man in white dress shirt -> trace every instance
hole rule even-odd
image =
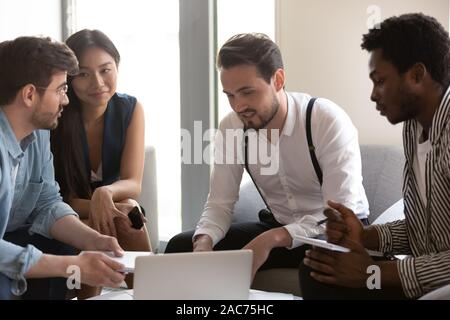
[[[258,269],[267,269],[277,267],[298,267],[304,255],[304,247],[301,242],[295,239],[296,235],[314,237],[323,232],[323,226],[317,226],[317,222],[324,218],[323,211],[328,200],[338,201],[353,209],[360,219],[367,221],[368,203],[362,183],[361,162],[357,131],[347,114],[333,102],[320,98],[314,104],[311,116],[311,133],[319,169],[315,170],[307,139],[306,126],[307,107],[311,99],[308,94],[285,92],[285,73],[281,53],[277,45],[263,34],[241,34],[233,37],[226,42],[218,53],[218,66],[223,87],[233,111],[221,121],[216,141],[215,160],[211,178],[210,192],[203,213],[195,231],[183,233],[172,238],[167,246],[166,252],[225,250],[246,248],[254,251],[253,275]],[[248,134],[248,169],[268,207],[258,223],[232,223],[234,206],[238,198],[242,175],[246,166],[238,150],[247,150],[243,145],[245,140],[238,132]],[[275,162],[267,166],[257,154],[257,147],[261,150],[273,150],[271,159]],[[230,138],[230,132],[237,137],[237,144]]]

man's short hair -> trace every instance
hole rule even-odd
[[[238,34],[229,39],[222,47],[218,54],[217,63],[217,67],[227,69],[240,65],[254,65],[263,79],[268,83],[270,83],[272,77],[278,69],[283,69],[284,67],[281,53],[279,48],[267,35],[259,33],[248,33],[246,34]]]
[[[407,14],[396,17],[392,17],[382,22],[380,27],[372,29],[368,33],[363,36],[362,48],[370,52],[380,48],[384,58],[395,66],[401,74],[406,73],[415,63],[423,63],[433,79],[445,88],[449,86],[450,82],[450,45],[449,34],[444,28],[435,18],[420,13],[418,14]]]
[[[78,69],[78,62],[72,51],[64,44],[59,42],[53,41],[49,38],[33,37],[20,37],[14,40],[6,41],[0,43],[0,105],[6,105],[13,102],[19,90],[29,83],[41,87],[46,87],[50,84],[53,74],[59,71],[66,71],[70,74],[76,73]]]

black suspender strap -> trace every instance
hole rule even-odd
[[[251,173],[249,168],[248,157],[248,137],[247,133],[243,133],[245,134],[244,139],[244,160],[245,168],[257,190],[266,207],[269,212],[271,212],[271,210],[266,200],[258,186],[254,179],[252,174]]]
[[[308,145],[311,158],[316,174],[320,183],[321,186],[323,182],[323,178],[322,171],[318,162],[315,152],[315,148],[312,140],[311,127],[311,121],[312,111],[316,98],[311,98],[309,102],[307,107],[306,120],[306,132]]]

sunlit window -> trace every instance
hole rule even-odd
[[[86,28],[101,30],[113,40],[121,55],[121,64],[119,70],[118,92],[127,93],[137,97],[144,107],[146,122],[146,144],[156,147],[157,165],[157,179],[159,222],[159,233],[160,239],[165,240],[181,230],[181,208],[180,129],[179,40],[179,0],[154,1],[130,0],[97,0],[93,1],[79,0],[75,2],[75,23],[76,31]]]
[[[218,45],[218,49],[232,36],[239,33],[255,32],[264,33],[275,41],[275,0],[217,0],[217,22],[218,28],[217,33]],[[219,102],[218,115],[219,121],[225,117],[231,110],[227,98],[223,93],[221,84],[219,80],[218,87]]]
[[[217,0],[217,22],[218,28],[217,33],[218,45],[218,49],[232,36],[239,33],[255,32],[264,33],[275,41],[275,0]],[[218,118],[219,122],[230,112],[232,111],[219,79],[218,84]],[[242,184],[248,183],[250,179],[248,175],[244,173]]]

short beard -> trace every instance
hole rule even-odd
[[[420,112],[420,99],[418,95],[407,91],[403,86],[400,96],[403,97],[400,103],[399,108],[400,113],[398,119],[393,119],[392,124],[397,124],[402,122],[411,120],[417,117]]]
[[[258,131],[265,128],[274,118],[276,115],[279,109],[280,105],[279,101],[277,100],[275,94],[273,97],[272,104],[270,110],[270,114],[267,118],[263,119],[261,117],[261,123],[258,127],[250,125],[252,123],[250,122],[246,127],[246,129],[250,129],[250,128],[255,130]]]
[[[49,113],[43,114],[39,114],[39,110],[36,110],[33,114],[31,120],[34,127],[38,129],[49,130],[55,130],[58,125],[58,119],[54,117],[56,116],[54,115]]]

